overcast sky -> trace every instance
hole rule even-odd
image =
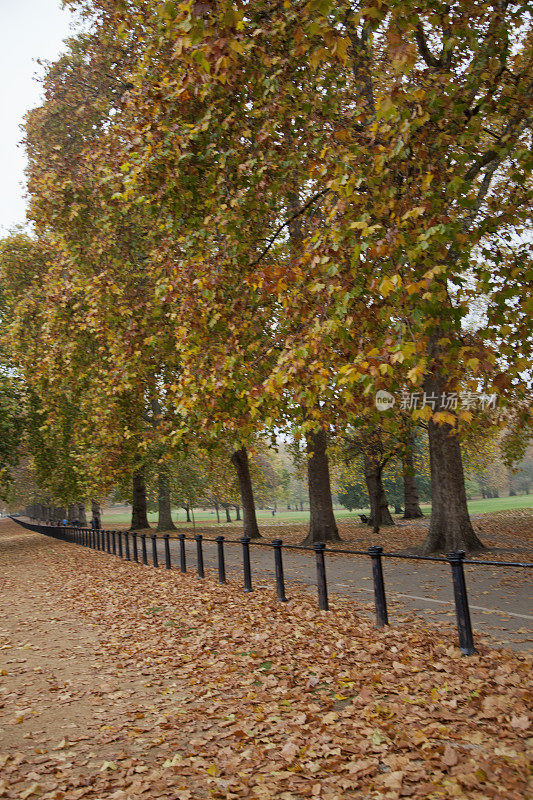
[[[0,174],[1,180],[0,203],[0,235],[5,235],[7,229],[18,223],[24,223],[26,206],[24,198],[24,171],[25,161],[23,148],[18,145],[22,136],[20,126],[26,111],[39,103],[41,90],[38,82],[34,80],[35,73],[42,74],[42,70],[36,62],[37,58],[54,60],[62,50],[62,40],[71,34],[70,23],[73,15],[62,8],[61,0],[0,0]]]

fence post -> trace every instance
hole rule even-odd
[[[250,537],[243,536],[240,540],[242,545],[243,564],[244,582],[244,593],[253,592],[252,583],[251,567],[250,558]]]
[[[463,655],[472,655],[477,652],[474,645],[467,592],[465,579],[463,562],[465,555],[464,551],[447,553],[446,557],[451,566],[452,572],[453,584],[460,649]]]
[[[180,573],[186,573],[186,559],[185,542],[185,538],[186,538],[185,534],[178,534],[179,545],[180,561]]]
[[[169,534],[165,533],[163,536],[164,543],[165,557],[165,565],[166,569],[171,570],[171,559],[169,541]]]
[[[319,609],[324,610],[329,610],[329,605],[328,598],[324,556],[325,546],[324,542],[318,542],[313,545],[316,555],[317,582],[318,596],[318,601]]]
[[[119,530],[117,531],[118,545],[118,554],[121,559],[123,556],[122,536],[122,532]]]
[[[111,554],[111,549],[110,532],[108,529],[105,533],[106,542],[107,548],[107,553],[110,554]]]
[[[152,543],[152,556],[153,564],[154,568],[159,566],[158,562],[157,543],[157,538],[156,534],[151,534],[150,536]]]
[[[114,530],[111,533],[112,551],[113,555],[116,555],[117,551],[116,542],[116,534]]]
[[[380,546],[371,546],[368,551],[372,561],[372,566],[375,604],[376,610],[377,627],[382,627],[388,624],[388,615],[382,565],[382,556],[383,548]]]
[[[131,560],[130,555],[129,534],[128,530],[124,532],[125,550],[125,558],[126,562]]]
[[[100,531],[99,529],[95,529],[96,541],[96,548],[99,552],[101,550]]]
[[[144,565],[148,565],[147,553],[146,540],[146,535],[147,534],[143,533],[140,535],[141,541],[142,563]]]
[[[216,536],[217,548],[218,572],[218,581],[220,585],[226,583],[225,561],[224,554],[224,536]]]
[[[204,567],[203,550],[202,545],[203,537],[200,533],[195,535],[197,554],[197,563],[198,579],[203,579],[205,576]]]
[[[135,531],[132,531],[131,536],[132,536],[133,554],[133,561],[137,563],[139,562],[138,555],[138,548],[137,535]]]
[[[284,577],[282,557],[282,548],[283,542],[279,539],[271,541],[274,550],[276,585],[276,590],[277,600],[281,602],[287,602],[285,591]]]

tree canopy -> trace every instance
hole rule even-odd
[[[167,2],[68,0],[87,15],[90,30],[71,39],[67,53],[46,71],[44,104],[29,114],[26,129],[30,207],[37,247],[46,250],[45,271],[28,274],[23,297],[16,297],[16,278],[5,268],[3,278],[12,289],[13,347],[49,421],[68,420],[69,448],[95,465],[92,474],[137,469],[165,451],[178,452],[192,440],[210,449],[215,441],[235,452],[281,430],[307,438],[309,468],[328,480],[326,440],[375,417],[374,393],[419,390],[423,402],[408,410],[412,422],[428,425],[433,514],[425,550],[480,546],[468,518],[459,440],[477,414],[456,400],[466,392],[498,393],[500,406],[523,420],[523,439],[528,429],[529,305],[525,290],[532,273],[525,232],[531,202],[530,169],[531,33],[526,2],[360,2],[323,0]],[[331,510],[310,531],[320,539],[337,534]],[[311,509],[332,502],[320,491]],[[391,424],[395,411],[383,413],[383,425]]]

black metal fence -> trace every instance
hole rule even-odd
[[[226,584],[225,544],[240,544],[242,551],[242,561],[244,592],[253,592],[250,545],[269,548],[273,551],[277,601],[287,602],[283,564],[283,550],[314,551],[316,562],[316,580],[319,609],[328,611],[329,605],[326,572],[325,554],[344,554],[370,557],[371,561],[377,628],[389,625],[386,595],[382,563],[383,558],[438,562],[449,565],[451,571],[460,651],[465,655],[473,655],[475,650],[464,570],[464,564],[472,565],[521,568],[532,569],[533,563],[478,560],[465,558],[464,551],[450,552],[445,557],[433,556],[422,556],[384,552],[382,546],[373,546],[365,550],[358,550],[326,547],[325,543],[316,543],[313,547],[285,544],[279,539],[268,542],[253,541],[247,537],[242,537],[238,540],[226,540],[224,536],[207,538],[200,534],[190,537],[180,533],[175,537],[179,544],[179,568],[181,573],[187,573],[186,539],[196,542],[196,570],[198,579],[205,579],[204,555],[203,542],[216,543],[218,583]],[[24,528],[49,536],[115,555],[126,560],[148,565],[147,534],[130,531],[93,529],[33,524],[11,517]],[[154,567],[159,568],[157,542],[163,540],[165,569],[170,570],[172,566],[169,534],[162,535],[150,534],[151,546],[151,562]]]

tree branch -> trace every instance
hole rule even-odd
[[[420,54],[427,65],[428,66],[434,68],[438,68],[442,66],[442,61],[440,58],[436,58],[431,52],[428,45],[422,24],[418,22],[415,33],[415,37]]]
[[[465,180],[471,180],[475,178],[484,167],[489,165],[493,160],[497,159],[497,152],[494,150],[489,150],[474,163],[467,171],[464,176]]]
[[[267,244],[256,260],[251,263],[249,267],[255,267],[269,251],[273,245],[277,237],[281,232],[285,228],[289,225],[309,208],[314,203],[319,199],[332,191],[328,188],[317,193],[298,210],[276,229],[268,241]]]

